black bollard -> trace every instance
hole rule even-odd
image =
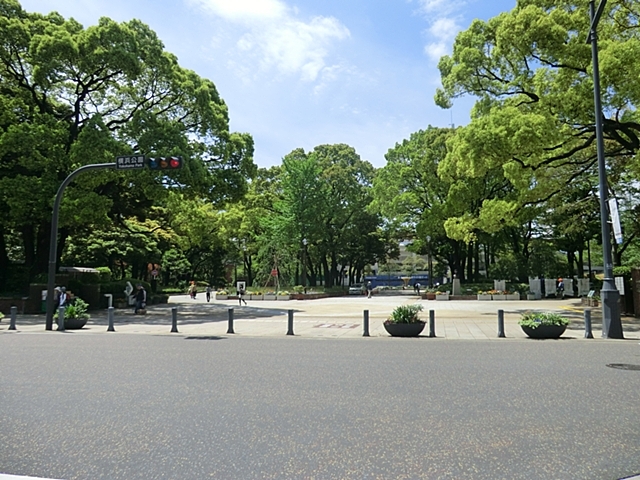
[[[16,306],[12,306],[10,310],[10,325],[8,329],[9,330],[16,330],[16,326],[17,308]]]
[[[293,324],[294,315],[294,311],[290,309],[289,311],[288,309],[288,330],[286,335],[294,335]]]
[[[585,333],[585,338],[594,338],[592,332],[591,313],[591,309],[585,309],[584,311]]]
[[[172,316],[172,326],[171,333],[180,333],[178,332],[177,323],[177,307],[173,307],[171,308]]]
[[[502,310],[498,310],[498,337],[501,338],[505,338],[504,325],[504,311]]]
[[[234,334],[234,324],[233,326],[234,320],[234,308],[228,308],[228,327],[227,334]]]
[[[436,337],[435,326],[435,311],[433,310],[429,310],[429,337],[432,338]]]
[[[110,332],[115,332],[114,323],[114,307],[109,305],[108,310],[108,327],[107,331]]]
[[[364,310],[363,315],[363,335],[364,337],[368,337],[370,336],[369,331],[369,310]]]
[[[58,324],[57,331],[65,331],[64,322],[65,307],[59,307],[58,312]]]

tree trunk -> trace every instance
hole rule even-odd
[[[467,271],[466,278],[470,283],[473,279],[473,270],[474,248],[474,242],[470,242],[468,245],[467,250]]]

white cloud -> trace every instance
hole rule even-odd
[[[187,0],[219,18],[244,28],[244,31],[235,43],[235,47],[244,60],[267,70],[273,68],[285,75],[298,74],[303,81],[315,81],[324,69],[332,67],[328,63],[333,43],[350,37],[350,31],[338,20],[332,17],[317,16],[305,22],[297,18],[297,10],[290,8],[280,0]]]
[[[287,12],[287,6],[278,0],[189,0],[189,3],[201,6],[204,10],[228,20],[246,22],[275,19],[283,17]]]
[[[461,11],[466,2],[463,0],[459,1],[443,0],[415,0],[419,6],[418,11],[427,21],[430,25],[425,33],[431,41],[425,45],[424,50],[425,54],[432,60],[437,62],[442,56],[450,53],[452,45],[456,35],[461,29],[457,19],[456,12]],[[414,0],[408,0],[410,3]]]

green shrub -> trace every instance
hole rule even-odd
[[[392,312],[390,316],[385,322],[386,324],[409,323],[425,323],[419,319],[419,312],[423,310],[423,306],[420,304],[412,304],[410,305],[402,305],[395,308]]]
[[[90,317],[88,310],[88,304],[78,297],[75,297],[72,301],[72,303],[66,306],[64,316],[69,319],[89,319]],[[58,318],[58,310],[57,308],[54,314],[54,319],[57,320]]]
[[[111,282],[112,278],[112,273],[110,268],[108,267],[99,267],[95,268],[99,271],[99,279],[101,283],[106,283]]]
[[[519,321],[519,325],[531,328],[536,328],[541,325],[565,326],[569,324],[569,320],[556,313],[540,312],[529,312],[522,315]]]

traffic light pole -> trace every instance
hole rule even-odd
[[[60,186],[56,195],[54,203],[51,227],[50,242],[48,277],[46,304],[46,330],[52,330],[53,324],[54,306],[54,295],[57,253],[58,222],[59,218],[59,210],[63,194],[66,187],[73,179],[77,175],[82,172],[100,169],[115,168],[117,163],[104,163],[96,164],[86,165],[75,170],[66,178]]]
[[[602,310],[603,315],[602,336],[605,338],[622,339],[623,335],[620,312],[619,300],[620,296],[615,284],[613,273],[613,265],[611,251],[611,238],[608,220],[609,215],[607,205],[608,191],[603,133],[602,111],[600,85],[597,37],[597,26],[608,0],[602,0],[596,11],[594,0],[590,0],[590,13],[591,25],[588,40],[591,44],[592,50],[595,116],[599,178],[599,194],[603,252],[604,274],[603,286],[601,290]]]

